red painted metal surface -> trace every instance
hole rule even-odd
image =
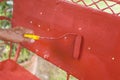
[[[5,60],[7,61],[0,62],[0,80],[41,80],[37,78],[31,74],[26,70],[22,67],[18,65],[15,61],[8,59],[10,60]]]
[[[64,0],[14,0],[14,6],[13,17],[12,21],[13,27],[18,26],[24,26],[33,29],[35,32],[35,34],[41,36],[41,39],[32,44],[23,43],[23,45],[37,54],[42,57],[56,65],[81,80],[120,80],[120,75],[119,77],[120,71],[120,43],[119,45],[120,37],[120,18],[117,16],[102,12],[103,11],[94,10],[90,8],[71,3]],[[108,8],[110,8],[109,5]]]
[[[15,62],[17,62],[17,58],[19,57],[21,47],[19,44],[18,46],[15,57],[15,60],[12,60],[11,58],[12,44],[11,42],[10,45],[10,49],[9,58],[7,60],[0,62],[0,80],[17,80],[15,79],[20,80],[41,80],[39,79],[28,71],[26,70],[17,63]]]
[[[13,26],[25,26],[30,28],[34,30],[36,35],[42,36],[41,40],[37,41],[33,44],[29,44],[25,43],[23,45],[36,53],[40,56],[53,63],[63,69],[69,73],[82,80],[120,80],[120,68],[119,70],[120,64],[120,44],[119,46],[120,34],[120,23],[119,25],[120,18],[106,13],[77,5],[73,4],[60,0],[29,0],[31,1],[25,0],[14,0],[14,5],[13,22]],[[74,45],[78,42],[78,47],[80,47],[80,51],[78,49],[74,49],[76,45]],[[84,38],[82,38],[76,40],[78,35],[79,35]],[[79,57],[78,59],[78,50],[79,51]],[[75,58],[73,57],[74,53],[75,54]],[[76,60],[76,56],[77,54],[77,58]],[[20,16],[17,15],[20,14]],[[80,40],[81,43],[79,43]]]

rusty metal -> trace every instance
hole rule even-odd
[[[70,78],[70,74],[67,74],[67,79],[65,80],[69,80]]]

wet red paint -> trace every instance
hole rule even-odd
[[[14,6],[13,21],[12,19],[13,26],[19,26],[17,25],[25,26],[34,30],[36,34],[45,38],[35,42],[34,44],[30,44],[24,43],[23,45],[34,52],[35,52],[36,49],[40,51],[35,53],[44,58],[45,55],[50,55],[46,58],[45,56],[45,59],[58,66],[63,69],[69,73],[82,80],[120,80],[120,68],[119,70],[120,64],[119,60],[120,56],[120,47],[119,43],[120,39],[120,22],[120,17],[116,16],[106,13],[77,5],[68,3],[64,1],[56,0],[50,0],[52,1],[46,0],[14,0]],[[83,39],[80,46],[80,55],[78,59],[76,59],[73,57],[76,38],[77,35],[82,35],[80,36],[84,38]],[[112,57],[115,57],[115,60],[112,60]],[[42,25],[39,28],[38,25]],[[78,55],[78,53],[74,56]],[[17,15],[20,14],[20,16]]]
[[[11,60],[5,60],[7,61],[0,62],[0,80],[41,80],[37,78],[31,74],[26,70],[22,67],[18,65],[15,61]]]
[[[84,80],[120,80],[120,75],[119,77],[120,71],[120,43],[119,45],[120,37],[120,19],[118,16],[106,13],[89,8],[66,2],[63,0],[14,0],[14,6],[13,17],[12,21],[13,27],[18,26],[24,26],[33,29],[35,32],[35,34],[41,36],[42,38],[34,43],[31,44],[23,43],[23,47],[24,46],[47,60],[73,75],[79,79]],[[78,47],[80,47],[80,49],[75,47],[78,42]],[[79,34],[82,38],[76,38]]]

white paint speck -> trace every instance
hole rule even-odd
[[[44,57],[45,59],[49,58],[49,54],[45,54]]]
[[[31,39],[30,42],[33,43],[36,41],[33,39]]]
[[[38,52],[40,50],[37,49],[34,51]]]
[[[44,12],[40,12],[40,15],[44,14],[42,13]]]
[[[33,22],[34,21],[30,21],[31,25]]]
[[[91,47],[88,47],[88,50],[91,50]]]
[[[65,41],[67,38],[68,37],[64,37]]]
[[[49,27],[47,30],[48,31],[50,31]]]
[[[41,25],[38,25],[38,27],[41,27]]]
[[[80,26],[78,29],[79,31],[83,29],[81,28]]]
[[[114,56],[113,58],[112,56],[112,60],[115,60]]]

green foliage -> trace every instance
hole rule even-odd
[[[11,18],[12,18],[13,5],[13,1],[11,0],[9,1],[6,2],[6,1],[1,2],[0,5],[0,16],[5,16]],[[22,48],[19,59],[18,60],[19,63],[23,62],[29,59],[31,55],[31,52],[24,48]],[[8,57],[8,55],[10,48],[9,44],[5,44],[7,45],[4,44],[5,47],[5,51],[2,52],[0,58],[0,60],[6,60]],[[5,29],[12,27],[11,26],[11,22],[10,22],[6,20],[0,20],[0,28]],[[17,44],[13,44],[12,49],[12,53],[11,57],[14,58],[16,51]]]
[[[11,3],[9,1],[8,3],[5,1],[4,1],[0,3],[0,16],[6,16],[10,18],[12,17],[12,13],[13,5],[11,4],[13,2],[11,0]]]
[[[12,18],[12,12],[13,8],[12,1],[7,2],[5,1],[4,1],[0,3],[0,16],[5,16],[11,18]],[[10,22],[6,20],[0,20],[0,28],[4,29],[5,28],[10,28],[11,26]]]
[[[32,52],[31,52],[27,49],[26,48],[22,48],[19,59],[18,58],[18,63],[21,63],[27,61],[33,56]]]
[[[51,69],[50,74],[50,80],[66,80],[67,76],[67,73],[61,69],[60,70],[57,66],[57,68]],[[68,80],[79,80],[77,79],[71,75],[70,74],[70,79]]]

